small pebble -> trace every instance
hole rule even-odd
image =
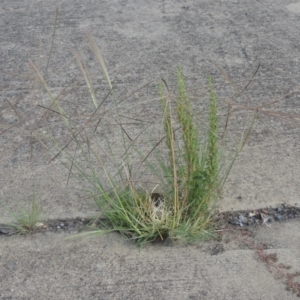
[[[274,216],[275,220],[279,221],[280,219],[281,221],[282,216],[279,214]]]
[[[249,218],[247,224],[250,226],[254,224],[255,220],[254,218]]]
[[[55,228],[60,229],[61,229],[61,227],[59,225]]]
[[[233,220],[230,221],[231,224],[235,225],[239,225],[239,220],[235,217],[231,219]]]
[[[240,214],[238,218],[239,222],[245,222],[247,220],[246,217],[241,214]]]

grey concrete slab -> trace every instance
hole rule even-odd
[[[70,83],[75,74],[80,82],[81,99],[69,97],[79,107],[78,111],[82,112],[86,96],[83,80],[74,61],[62,68],[73,56],[72,50],[77,50],[87,62],[96,87],[100,89],[99,98],[104,97],[106,84],[93,55],[88,49],[82,32],[91,31],[101,49],[111,76],[118,89],[120,95],[128,94],[154,78],[156,83],[164,76],[173,88],[173,75],[177,66],[182,66],[188,81],[191,96],[197,109],[204,109],[207,100],[200,97],[208,75],[212,74],[218,84],[217,90],[223,109],[219,115],[224,117],[226,100],[234,98],[235,92],[226,82],[214,64],[220,66],[242,90],[260,63],[260,69],[244,95],[236,100],[233,107],[239,109],[238,105],[255,107],[277,99],[297,88],[299,80],[299,39],[298,35],[299,14],[288,9],[289,1],[221,1],[217,2],[205,1],[100,1],[80,2],[58,1],[4,1],[1,6],[1,67],[2,71],[1,88],[2,123],[9,126],[18,120],[6,101],[17,103],[17,107],[24,116],[31,117],[29,108],[45,100],[46,96],[40,92],[34,97],[33,83],[15,74],[33,75],[27,60],[32,59],[40,68],[55,95]],[[259,112],[251,137],[236,164],[225,188],[224,198],[220,203],[221,209],[249,209],[282,203],[299,204],[299,179],[298,114],[299,108],[298,93],[294,93]],[[13,208],[16,200],[25,201],[30,195],[34,186],[45,209],[52,216],[75,216],[79,213],[84,215],[94,209],[93,204],[83,201],[73,187],[65,189],[66,175],[58,166],[46,164],[41,158],[38,165],[29,167],[30,158],[27,134],[8,132],[1,140],[2,153],[11,154],[11,160],[6,159],[1,176],[1,194],[7,207]],[[132,110],[145,118],[150,113],[156,115],[159,109],[155,83],[149,89],[128,100],[124,112],[133,116]],[[245,112],[238,111],[230,118],[229,135],[233,140],[237,140],[245,126]],[[56,32],[51,59],[47,72],[45,71],[54,27],[56,4],[59,9]],[[281,116],[279,112],[294,114],[294,118]],[[7,214],[2,210],[1,215],[7,218]]]
[[[266,299],[297,299],[296,295],[286,289],[285,278],[276,278],[277,274],[274,270],[270,272],[267,266],[259,260],[255,250],[247,246],[250,240],[241,238],[233,240],[224,239],[221,243],[215,242],[206,242],[200,245],[191,245],[187,246],[178,244],[172,246],[150,245],[138,250],[133,244],[126,242],[117,234],[111,234],[94,239],[79,241],[65,241],[66,234],[39,234],[32,236],[4,238],[0,236],[0,251],[1,267],[0,271],[1,285],[0,297],[15,299],[70,299],[74,298],[87,299]],[[269,249],[265,250],[267,254],[278,254],[279,263],[290,265],[289,273],[299,271],[299,231],[290,231],[291,223],[284,223],[278,228],[265,228],[265,231],[274,233],[276,229],[290,239],[289,244],[280,245],[275,238]],[[260,241],[256,236],[265,235],[261,227],[253,240],[258,246]],[[223,249],[218,253],[213,251],[217,245]],[[296,235],[297,239],[291,239],[291,235]],[[299,223],[293,225],[299,227]]]

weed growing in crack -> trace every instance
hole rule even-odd
[[[109,86],[109,91],[103,101],[99,104],[88,70],[78,54],[74,53],[76,61],[87,85],[94,111],[81,124],[72,118],[53,94],[39,71],[32,62],[30,64],[49,97],[52,105],[45,109],[49,112],[54,112],[61,117],[71,137],[68,141],[59,141],[50,133],[40,131],[38,135],[40,143],[50,151],[57,151],[53,159],[58,159],[69,169],[69,175],[73,175],[83,183],[88,184],[86,190],[92,196],[100,211],[93,224],[99,229],[81,235],[91,235],[117,231],[140,244],[153,241],[169,239],[174,240],[180,239],[191,242],[199,240],[211,235],[213,227],[213,212],[220,190],[226,179],[237,154],[241,150],[242,146],[237,150],[229,166],[220,163],[220,153],[218,135],[217,98],[213,88],[212,77],[208,78],[209,111],[208,116],[208,133],[200,131],[194,120],[190,101],[186,89],[184,77],[179,67],[177,75],[177,96],[174,100],[168,89],[168,84],[163,80],[159,87],[159,94],[162,107],[162,120],[164,136],[154,143],[146,154],[141,151],[138,137],[147,136],[148,125],[142,128],[136,138],[132,139],[121,122],[122,108],[114,93],[114,89],[99,49],[91,35],[87,34],[89,45],[101,67]],[[119,137],[123,144],[124,151],[122,155],[118,154],[109,134],[102,132],[101,139],[106,142],[107,150],[95,145],[92,137],[104,121],[107,111],[101,111],[101,107],[108,97],[112,97],[113,111],[109,118],[114,120],[120,130]],[[156,181],[134,179],[134,172],[142,169],[147,170]],[[130,160],[132,156],[141,160],[135,170]],[[113,168],[107,166],[107,160],[112,164]],[[167,151],[167,156],[162,155]]]
[[[35,197],[34,196],[30,204],[29,208],[21,208],[18,213],[9,210],[9,214],[14,218],[15,222],[7,224],[8,225],[12,227],[16,233],[21,234],[30,234],[34,232],[38,229],[39,224],[43,223],[39,223],[41,215],[41,210],[37,202]]]

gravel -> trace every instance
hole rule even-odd
[[[228,212],[219,213],[217,219],[218,227],[223,228],[229,225],[240,226],[240,227],[247,226],[263,225],[268,226],[273,222],[279,222],[300,217],[300,208],[298,207],[283,204],[274,208],[270,207],[262,209],[246,211]]]
[[[218,214],[216,220],[217,228],[222,229],[231,226],[247,227],[248,226],[269,226],[273,222],[282,222],[290,219],[299,218],[300,216],[300,208],[298,207],[283,204],[274,208],[270,207],[262,209],[246,211],[241,211],[223,212]],[[92,219],[78,217],[74,219],[62,219],[48,220],[42,223],[37,223],[37,232],[45,232],[45,234],[59,232],[77,233],[84,230],[88,230],[87,226],[92,223]],[[8,235],[6,236],[17,234],[15,228],[6,224],[0,224],[0,235]]]

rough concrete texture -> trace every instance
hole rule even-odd
[[[220,206],[221,210],[252,209],[280,204],[299,205],[299,106],[300,92],[289,93],[299,88],[300,17],[298,4],[287,0],[229,0],[173,1],[169,0],[103,1],[39,0],[17,1],[2,0],[0,8],[1,36],[0,61],[0,114],[1,126],[0,223],[11,218],[4,207],[15,210],[27,203],[35,192],[43,208],[45,217],[60,218],[92,215],[96,206],[85,194],[76,190],[79,184],[72,180],[66,185],[68,174],[58,161],[48,163],[53,156],[45,154],[40,158],[42,149],[34,139],[31,154],[29,143],[33,126],[45,128],[51,123],[58,137],[67,139],[61,125],[55,126],[57,119],[52,115],[42,123],[37,123],[37,116],[44,111],[37,108],[37,104],[46,106],[50,104],[44,91],[33,79],[33,72],[27,63],[30,59],[38,66],[55,96],[68,89],[61,99],[78,116],[90,111],[86,107],[88,95],[83,78],[73,58],[73,50],[78,51],[89,69],[99,99],[103,99],[108,90],[106,81],[82,33],[90,31],[100,47],[119,100],[128,97],[122,106],[122,114],[132,118],[140,118],[160,124],[157,84],[162,76],[169,82],[171,90],[175,92],[174,75],[177,66],[182,66],[195,111],[206,111],[207,97],[203,96],[208,74],[213,75],[220,102],[220,121],[224,123],[229,102],[233,111],[229,117],[228,144],[238,139],[251,118],[254,109],[260,106],[251,134],[228,179]],[[114,235],[91,241],[85,244],[65,243],[61,236],[1,237],[0,252],[1,267],[0,294],[3,299],[69,299],[73,298],[94,299],[292,299],[293,295],[285,290],[281,280],[277,280],[255,256],[253,250],[229,250],[214,257],[194,246],[169,248],[150,246],[140,252]],[[280,259],[296,264],[299,253],[299,221],[267,229]],[[117,151],[122,146],[113,126],[107,133]],[[56,5],[58,9],[57,27],[50,61],[47,67],[55,19]],[[103,146],[100,127],[95,143]],[[290,237],[295,242],[278,244],[284,237]],[[135,136],[140,132],[128,125],[127,131]],[[146,88],[130,95],[151,80],[155,81]],[[259,66],[257,73],[245,91],[245,87]],[[154,126],[151,132],[158,139],[158,129]],[[231,81],[222,74],[221,69],[230,77]],[[111,109],[110,102],[104,108]]]
[[[296,295],[286,290],[285,278],[275,278],[277,274],[274,269],[271,273],[267,265],[259,260],[256,252],[250,247],[251,241],[255,241],[256,246],[268,242],[270,246],[266,253],[278,253],[278,263],[288,264],[290,273],[299,270],[299,222],[281,224],[272,228],[260,228],[253,239],[240,237],[235,239],[231,237],[224,238],[222,242],[209,242],[199,245],[153,245],[138,249],[132,244],[123,240],[119,235],[115,234],[106,235],[96,239],[79,241],[64,241],[65,234],[44,235],[38,234],[33,236],[1,238],[0,250],[2,267],[0,271],[1,287],[0,299],[145,299],[289,299],[297,299]]]

